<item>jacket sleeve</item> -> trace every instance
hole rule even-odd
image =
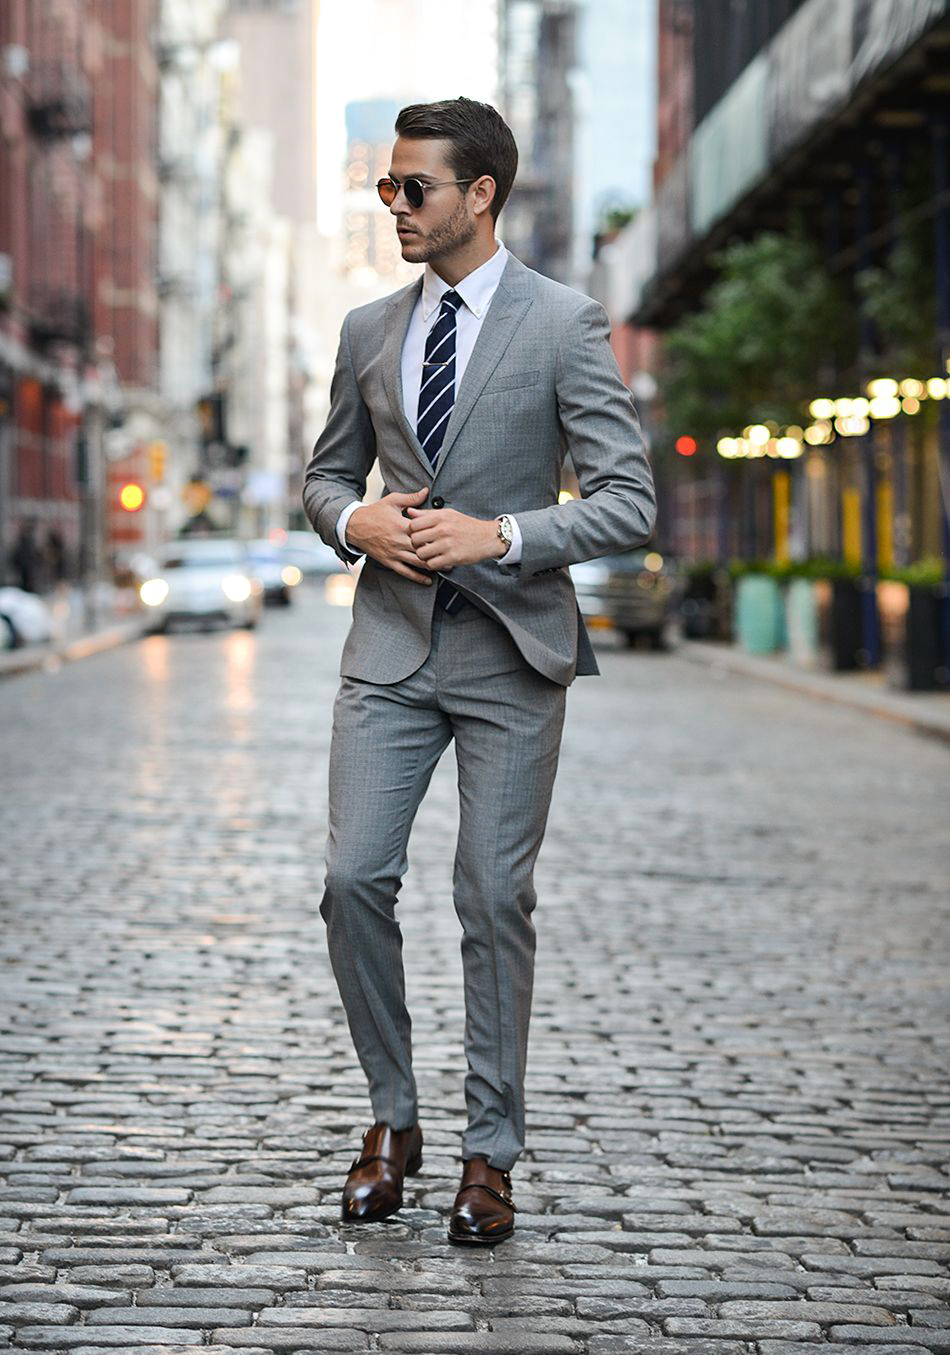
[[[654,482],[632,396],[622,380],[609,341],[609,322],[603,306],[588,298],[567,322],[557,355],[556,386],[560,425],[578,477],[581,499],[516,513],[523,540],[521,564],[501,568],[525,577],[551,571],[570,564],[634,548],[650,539],[657,515]]]
[[[326,423],[314,446],[313,453],[305,469],[302,496],[304,510],[315,531],[347,563],[360,558],[357,552],[344,552],[335,531],[340,514],[355,498],[362,500],[365,493],[367,477],[376,457],[375,437],[369,414],[356,381],[350,344],[350,315],[343,322],[330,394],[330,408]]]

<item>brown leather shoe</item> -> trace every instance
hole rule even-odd
[[[464,1162],[461,1186],[457,1194],[448,1230],[448,1241],[468,1245],[493,1245],[511,1236],[514,1231],[514,1214],[516,1207],[512,1199],[510,1173],[490,1166],[485,1157],[474,1157]]]
[[[362,1152],[353,1162],[343,1190],[341,1216],[344,1221],[353,1222],[379,1221],[396,1212],[403,1204],[403,1175],[415,1175],[422,1166],[422,1132],[418,1123],[407,1129],[397,1131],[384,1122],[375,1122],[363,1136]]]

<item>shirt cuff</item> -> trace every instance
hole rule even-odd
[[[362,554],[349,545],[346,539],[346,527],[350,517],[355,510],[363,505],[361,500],[354,500],[342,510],[336,524],[336,534],[342,548],[350,557],[358,557]]]
[[[507,552],[501,557],[495,557],[497,565],[516,565],[520,563],[522,554],[523,542],[522,533],[515,517],[508,515],[512,528],[512,542]]]

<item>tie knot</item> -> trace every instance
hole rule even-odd
[[[462,303],[462,298],[453,288],[444,293],[441,300],[443,307],[448,306],[452,310],[457,312]]]

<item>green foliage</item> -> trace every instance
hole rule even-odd
[[[705,439],[736,432],[751,422],[795,423],[802,419],[802,406],[821,384],[821,372],[852,359],[856,341],[853,308],[824,270],[815,248],[799,233],[764,232],[749,242],[734,243],[715,257],[721,275],[708,291],[703,305],[666,333],[661,389],[668,427],[674,435],[685,432]]]
[[[936,299],[933,260],[932,225],[928,220],[923,230],[919,224],[904,234],[892,251],[885,267],[867,269],[857,275],[856,284],[867,312],[874,323],[884,362],[893,367],[897,376],[925,374],[931,370],[935,355]]]
[[[881,578],[905,583],[911,586],[930,587],[941,585],[945,577],[943,560],[937,556],[928,556],[905,567],[895,567],[881,571]]]
[[[747,573],[766,574],[781,582],[794,578],[819,579],[858,579],[861,575],[861,566],[828,557],[813,557],[806,560],[779,563],[773,560],[748,560],[734,559],[729,562],[728,569],[730,576],[734,581]]]

